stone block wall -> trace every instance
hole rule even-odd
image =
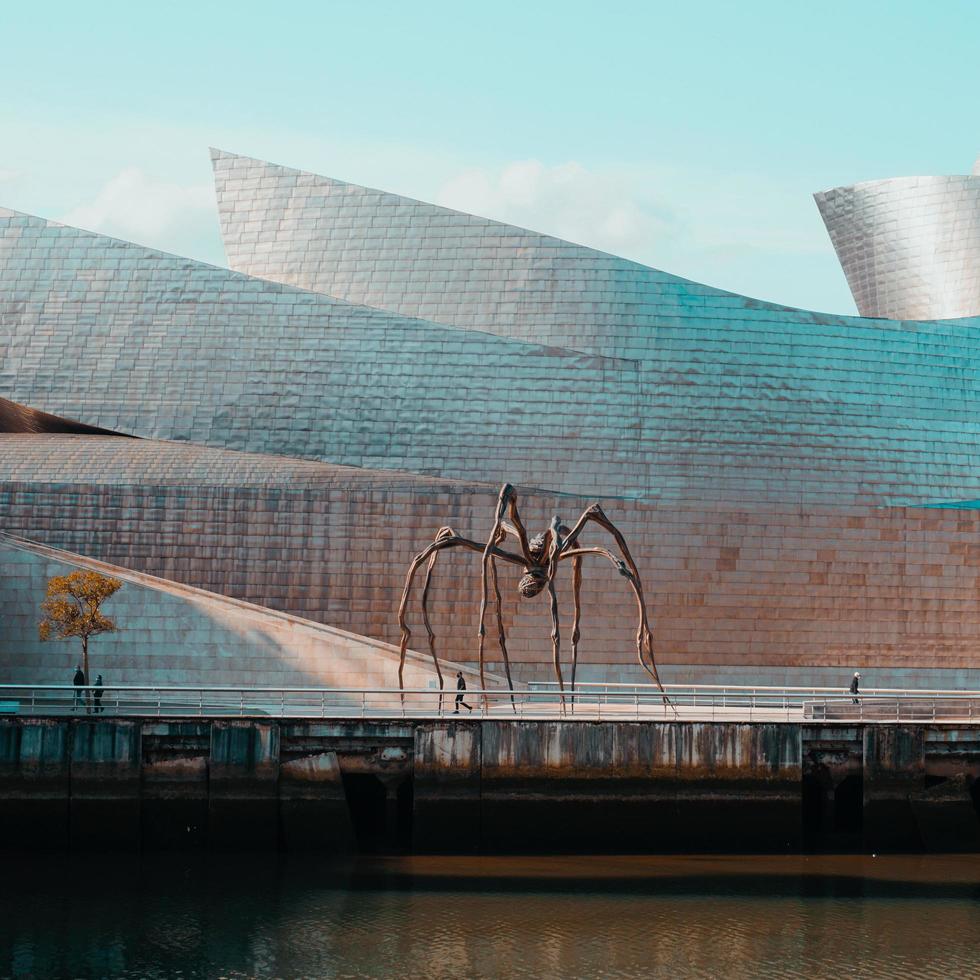
[[[398,651],[385,643],[194,588],[30,543],[0,536],[0,682],[19,684],[69,684],[82,653],[78,639],[39,641],[37,627],[48,578],[83,568],[120,578],[124,586],[104,604],[105,613],[116,621],[118,632],[99,635],[90,641],[91,682],[102,673],[105,685],[171,686],[397,688]],[[412,654],[405,667],[406,688],[429,688],[437,683],[431,664]],[[471,685],[477,678],[469,671]]]
[[[605,500],[605,510],[624,532],[643,575],[652,618],[656,653],[667,678],[704,683],[845,684],[854,668],[863,670],[866,686],[975,686],[980,613],[976,600],[980,552],[970,511],[917,508],[674,507],[636,501]],[[329,482],[286,469],[266,486],[194,485],[194,480],[219,482],[183,460],[185,451],[200,464],[200,450],[130,440],[93,443],[87,456],[111,484],[72,484],[68,468],[57,478],[59,450],[21,455],[20,473],[34,465],[53,482],[0,483],[0,519],[5,527],[58,547],[389,643],[398,642],[397,607],[408,563],[444,523],[483,541],[490,529],[497,488],[407,477]],[[580,678],[600,680],[641,680],[635,653],[635,612],[629,590],[613,569],[597,557],[584,576]],[[479,557],[458,551],[440,561],[431,594],[431,615],[442,657],[472,663],[476,657]],[[500,569],[510,653],[520,680],[551,678],[550,619],[545,601],[519,601],[513,571]],[[218,647],[230,657],[229,635],[254,659],[241,670],[279,684],[291,677],[340,677],[313,669],[315,644],[300,656],[298,640],[280,641],[285,628],[222,634]],[[530,492],[521,507],[530,529],[544,529],[554,509],[570,521],[590,499]],[[124,474],[153,454],[173,484],[138,485]],[[572,609],[568,575],[559,578],[566,665]],[[49,644],[15,652],[19,669],[57,655]],[[176,677],[198,660],[170,645],[166,657],[177,658],[159,677]],[[417,604],[410,606],[414,649],[425,652],[425,637]],[[487,646],[492,671],[502,669],[494,641]],[[29,613],[19,635],[34,634]],[[602,533],[588,533],[589,543],[605,543]]]

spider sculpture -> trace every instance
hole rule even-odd
[[[639,663],[655,681],[666,700],[654,660],[652,640],[639,573],[622,534],[606,516],[598,504],[589,506],[570,530],[556,515],[547,530],[529,539],[519,514],[515,488],[506,483],[500,491],[493,528],[485,544],[459,536],[451,527],[441,527],[433,542],[413,559],[408,571],[398,613],[401,632],[399,682],[404,689],[403,670],[411,631],[407,625],[406,614],[414,577],[423,564],[427,563],[421,594],[421,612],[435,669],[442,689],[443,678],[435,647],[435,636],[428,617],[427,603],[433,570],[440,552],[449,548],[462,547],[482,554],[480,621],[478,634],[481,687],[485,689],[484,671],[487,603],[490,588],[494,593],[498,636],[509,688],[513,690],[496,567],[497,560],[523,567],[524,573],[518,584],[519,595],[529,600],[547,589],[550,598],[554,668],[560,692],[565,690],[560,660],[560,641],[558,603],[554,583],[560,562],[571,559],[574,608],[571,636],[571,687],[574,691],[580,634],[582,565],[586,555],[606,557],[629,583],[635,596],[638,613],[636,644]],[[579,536],[591,521],[611,534],[622,556],[618,557],[604,547],[582,547],[578,545]],[[519,554],[502,548],[509,534],[517,540]]]

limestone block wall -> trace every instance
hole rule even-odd
[[[48,578],[80,569],[93,569],[123,580],[123,587],[105,603],[104,612],[116,621],[119,631],[91,639],[89,652],[92,677],[101,672],[106,685],[330,687],[397,687],[398,652],[388,645],[319,624],[140,573],[8,536],[0,536],[0,681],[8,683],[68,684],[81,657],[79,640],[41,642],[36,631]],[[436,682],[433,668],[413,655],[406,667],[406,687],[428,688]]]
[[[658,661],[673,668],[665,676],[707,682],[837,683],[854,668],[865,672],[869,686],[975,684],[980,627],[977,526],[970,509],[674,505],[607,499],[601,503],[632,546],[648,592]],[[4,527],[68,550],[392,643],[398,640],[396,613],[407,564],[444,523],[481,541],[489,533],[497,487],[391,474],[387,483],[378,474],[308,463],[254,462],[253,485],[240,485],[234,454],[133,440],[91,440],[84,465],[57,443],[77,438],[51,435],[48,454],[26,437],[0,459],[20,458],[19,466],[0,473],[0,520]],[[640,679],[635,663],[633,603],[621,578],[597,558],[585,575],[581,654],[584,679]],[[480,581],[477,556],[457,552],[440,561],[432,591],[431,614],[443,657],[473,662]],[[511,656],[522,679],[551,677],[550,621],[545,602],[518,600],[515,573],[500,569]],[[521,501],[528,527],[543,530],[555,510],[571,521],[591,500],[528,491]],[[572,610],[566,573],[559,580],[566,650]],[[143,483],[134,478],[146,453],[159,461]],[[417,606],[411,607],[415,649],[425,649]],[[499,654],[489,645],[492,669],[500,671]],[[605,543],[603,534],[588,534],[589,543]],[[35,482],[23,479],[34,466]]]

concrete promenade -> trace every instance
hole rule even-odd
[[[872,689],[853,695],[838,688],[667,684],[662,691],[654,685],[585,683],[560,691],[553,682],[512,690],[496,687],[485,690],[471,687],[463,692],[460,705],[451,678],[442,692],[434,684],[425,688],[298,688],[158,686],[114,685],[110,687],[77,689],[70,685],[0,685],[0,713],[24,716],[54,716],[92,713],[113,717],[238,717],[398,719],[443,719],[458,712],[468,719],[595,721],[680,721],[894,723],[901,722],[980,722],[980,692],[912,689]]]

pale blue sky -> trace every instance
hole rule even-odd
[[[594,245],[694,279],[775,301],[840,313],[855,309],[810,194],[839,184],[905,174],[969,173],[980,146],[980,4],[975,1],[841,2],[532,3],[352,2],[52,2],[8,0],[0,5],[0,203],[214,262],[223,262],[210,187],[209,144],[485,214]]]

